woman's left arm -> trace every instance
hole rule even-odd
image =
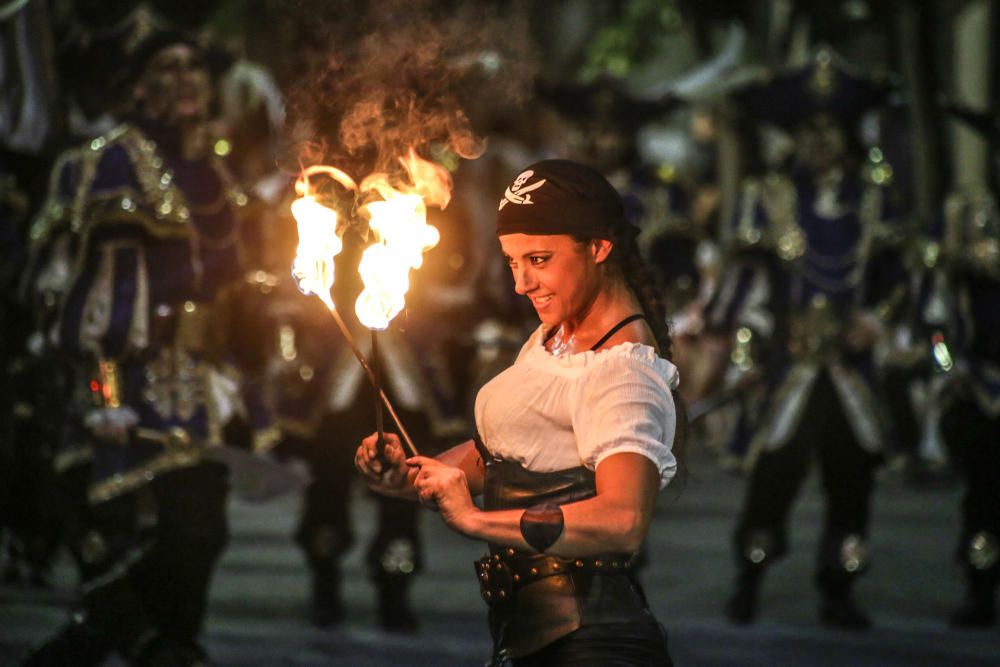
[[[408,461],[421,467],[413,483],[422,502],[436,506],[449,526],[467,536],[519,548],[572,557],[609,553],[633,553],[641,547],[650,522],[661,479],[669,478],[677,463],[671,451],[677,416],[668,382],[645,361],[624,356],[610,357],[592,368],[572,398],[574,409],[572,421],[581,460],[598,460],[595,470],[595,496],[555,508],[532,508],[526,517],[525,510],[481,511],[473,504],[464,472],[445,468],[431,459],[417,457]],[[529,536],[522,534],[522,518]]]
[[[640,454],[625,452],[607,456],[595,471],[596,495],[588,499],[562,505],[563,527],[557,539],[544,550],[549,554],[572,557],[611,553],[634,553],[639,549],[644,539],[652,517],[660,479],[656,466],[651,460]],[[468,537],[512,546],[522,550],[536,550],[521,534],[521,520],[525,510],[484,511],[475,506],[468,491],[468,486],[460,470],[438,464],[432,459],[416,456],[410,463],[422,467],[414,484],[423,502],[437,507],[446,523],[458,532]]]

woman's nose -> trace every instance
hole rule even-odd
[[[515,290],[517,294],[524,295],[535,287],[535,281],[533,275],[529,268],[525,267],[526,268],[519,268],[514,271],[515,285]]]

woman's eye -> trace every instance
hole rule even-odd
[[[540,265],[545,262],[548,258],[544,256],[531,256],[530,259],[530,263],[535,266]]]

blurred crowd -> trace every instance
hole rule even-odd
[[[917,491],[944,480],[965,485],[955,552],[968,586],[950,621],[961,628],[993,625],[1000,560],[1000,340],[1000,235],[998,156],[996,2],[991,2],[574,2],[484,4],[501,14],[519,12],[532,29],[532,77],[522,100],[492,100],[486,89],[468,119],[486,143],[482,156],[468,161],[444,144],[418,148],[450,171],[455,185],[448,208],[428,212],[442,239],[413,277],[406,310],[378,340],[378,363],[387,395],[423,454],[472,437],[475,390],[510,362],[538,320],[516,296],[493,233],[496,203],[518,168],[542,158],[567,157],[599,167],[622,194],[657,282],[648,286],[667,307],[694,447],[708,447],[727,470],[747,477],[746,498],[733,530],[734,586],[724,612],[733,623],[753,623],[766,570],[788,550],[788,515],[809,469],[820,471],[826,507],[815,576],[824,623],[861,631],[871,622],[851,596],[853,581],[867,569],[870,501],[882,469],[905,475]],[[308,131],[326,126],[287,101],[302,95],[304,65],[282,51],[297,35],[267,22],[281,2],[0,2],[0,319],[0,358],[7,380],[0,388],[0,559],[6,584],[47,586],[55,559],[69,553],[79,573],[79,601],[66,627],[27,660],[33,665],[98,664],[112,651],[140,665],[194,664],[206,658],[198,644],[213,567],[227,544],[226,502],[231,492],[260,501],[291,491],[304,494],[296,541],[312,576],[312,622],[325,627],[343,619],[340,560],[354,543],[350,507],[354,446],[375,427],[375,401],[366,374],[320,300],[300,293],[289,272],[298,241],[289,209]],[[365,556],[384,629],[417,631],[407,591],[423,563],[417,506],[375,496],[380,522]],[[351,226],[338,259],[333,298],[362,354],[372,359],[372,339],[352,313],[365,234]],[[365,3],[338,2],[322,16],[344,23],[363,13]],[[484,43],[478,66],[503,72],[510,64]],[[285,8],[301,17],[322,3],[295,2]],[[460,2],[427,2],[420,8],[450,13]]]

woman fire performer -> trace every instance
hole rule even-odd
[[[575,162],[549,159],[530,166],[513,181],[498,206],[497,233],[514,278],[517,293],[530,298],[542,324],[527,340],[514,364],[480,389],[474,411],[480,438],[459,445],[436,458],[404,456],[398,438],[388,434],[382,459],[376,456],[376,435],[364,439],[356,452],[356,464],[374,491],[404,497],[438,508],[445,522],[461,535],[489,542],[490,554],[477,562],[482,595],[488,604],[495,665],[671,665],[665,631],[653,616],[632,570],[632,560],[647,535],[658,491],[666,486],[678,471],[681,417],[673,393],[680,378],[669,358],[670,340],[664,316],[635,246],[637,230],[625,220],[620,196],[598,172]],[[482,510],[471,499],[482,494]]]

